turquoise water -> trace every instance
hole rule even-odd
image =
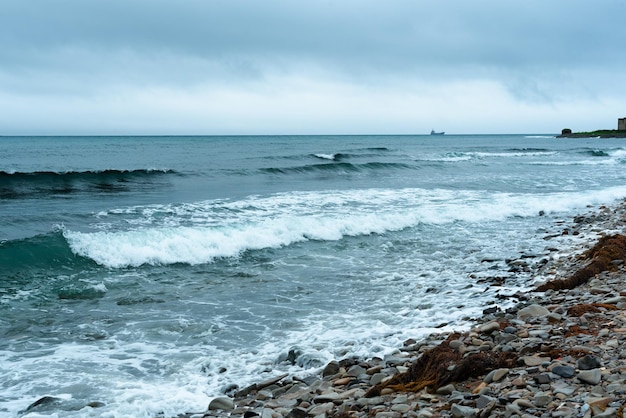
[[[498,293],[521,291],[533,284],[526,273],[510,273],[505,259],[543,252],[546,232],[560,228],[556,222],[586,211],[589,205],[610,204],[626,196],[626,144],[616,139],[557,139],[551,136],[493,135],[481,136],[54,137],[0,137],[0,414],[14,415],[45,395],[57,400],[28,412],[23,416],[149,416],[203,410],[211,399],[234,385],[241,386],[285,372],[303,376],[312,373],[334,357],[386,355],[407,340],[443,330],[467,326]],[[504,288],[492,288],[475,277],[507,276]],[[555,244],[567,247],[573,238],[561,237]],[[87,405],[94,401],[104,405],[95,409]]]

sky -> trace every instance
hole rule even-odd
[[[626,3],[622,0],[427,0],[254,0],[3,0],[0,16],[0,135],[180,135],[331,134],[428,134],[432,129],[452,134],[558,133],[563,127],[578,131],[616,129],[618,117],[626,117],[626,24]]]

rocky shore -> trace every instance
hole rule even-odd
[[[597,208],[562,225],[561,234],[571,234],[581,238],[580,248],[565,254],[549,244],[554,235],[546,235],[546,250],[531,259],[509,260],[512,268],[530,269],[539,286],[546,282],[556,283],[522,294],[509,295],[515,302],[512,307],[504,299],[484,308],[483,315],[470,331],[433,335],[423,341],[409,340],[392,355],[370,359],[344,359],[330,362],[319,375],[304,377],[282,375],[212,400],[206,411],[178,415],[185,418],[234,416],[271,418],[290,417],[500,417],[580,417],[623,418],[626,398],[626,238],[621,234],[626,224],[626,205],[622,204],[614,208]],[[573,286],[561,280],[578,277]]]

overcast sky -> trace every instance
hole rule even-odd
[[[455,133],[555,133],[568,126],[574,130],[615,129],[618,117],[626,117],[626,2],[622,0],[455,0],[309,0],[221,0],[3,0],[0,15],[0,135],[36,134],[425,134],[432,129]]]

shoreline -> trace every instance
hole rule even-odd
[[[420,341],[409,340],[393,354],[381,359],[345,359],[328,363],[321,373],[305,377],[281,375],[212,400],[206,411],[180,414],[180,418],[240,416],[269,418],[290,417],[435,417],[538,416],[623,418],[626,396],[626,259],[615,259],[610,261],[615,271],[601,271],[585,283],[574,288],[512,295],[518,302],[504,311],[498,307],[498,300],[486,307],[470,331],[433,334]],[[549,241],[556,236],[545,236],[547,252],[531,267],[535,289],[539,282],[570,277],[590,261],[581,260],[581,254],[595,245],[600,236],[624,232],[626,223],[626,201],[611,208],[600,206],[563,224],[563,234],[579,235],[581,242],[573,247],[561,250],[550,248]]]

